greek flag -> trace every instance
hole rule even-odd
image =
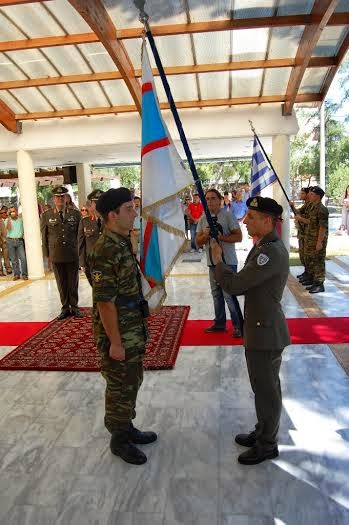
[[[278,179],[270,166],[263,152],[260,147],[259,141],[255,135],[254,140],[252,160],[251,181],[251,196],[256,196],[260,194],[263,189],[272,184]]]
[[[151,309],[156,309],[162,304],[166,297],[165,280],[185,244],[184,219],[179,195],[184,189],[192,184],[192,178],[182,161],[173,143],[165,123],[161,115],[153,77],[145,44],[142,55],[142,217],[141,268],[145,278],[143,282],[143,291]]]

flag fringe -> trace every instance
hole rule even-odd
[[[178,192],[168,196],[162,199],[157,201],[153,204],[142,208],[142,217],[146,219],[147,219],[147,217],[143,215],[147,214],[149,217],[152,211],[153,211],[160,206],[170,201],[175,199],[177,196],[179,199],[179,195],[184,191],[185,191],[193,185],[189,184],[183,188]]]
[[[184,253],[187,239],[185,238],[183,243],[182,244],[179,248],[177,253],[173,259],[172,260],[166,272],[163,280],[161,281],[157,281],[152,278],[153,277],[148,276],[143,272],[144,277],[148,280],[148,278],[152,280],[156,285],[146,296],[151,297],[155,292],[159,290],[159,286],[163,288],[165,292],[166,297],[167,296],[165,286],[165,281],[166,277],[168,277],[176,263],[179,257]]]

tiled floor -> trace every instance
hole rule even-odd
[[[232,434],[252,428],[255,422],[253,401],[247,376],[242,347],[181,347],[174,371],[147,372],[139,397],[136,423],[159,432],[159,442],[145,447],[149,460],[143,467],[131,467],[110,454],[107,435],[103,425],[103,380],[98,373],[0,372],[0,523],[6,525],[86,525],[90,524],[143,525],[349,525],[349,379],[326,345],[297,345],[285,349],[282,370],[284,408],[280,433],[280,458],[254,467],[240,466],[236,460],[242,449],[233,442]],[[53,279],[30,283],[1,299],[0,321],[51,320],[59,311],[58,293]],[[212,303],[204,261],[196,264],[179,263],[168,281],[168,304],[191,304],[190,319],[212,318]],[[349,296],[333,281],[326,284],[326,292],[313,298],[328,316],[349,315]],[[306,316],[290,291],[286,289],[283,302],[287,317]],[[86,279],[80,279],[80,306],[90,306],[90,289]],[[345,275],[331,263],[330,273],[337,272],[346,287]],[[0,357],[12,349],[0,347]]]

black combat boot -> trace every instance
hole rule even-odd
[[[235,440],[235,442],[242,446],[247,447],[252,447],[255,445],[256,441],[256,435],[255,431],[253,431],[248,434],[240,434],[236,435]]]
[[[311,293],[311,294],[324,292],[325,290],[323,283],[318,281],[314,281],[313,286],[308,289],[309,293]]]
[[[309,279],[305,280],[299,282],[304,286],[308,286],[313,284],[313,280],[312,279]]]
[[[141,465],[146,463],[147,459],[146,455],[133,444],[129,439],[129,430],[119,430],[113,431],[110,443],[110,447],[111,451],[114,455],[118,456],[126,462],[132,464],[137,465]]]
[[[307,275],[305,271],[301,274],[299,274],[295,277],[297,277],[297,279],[302,279],[306,277]]]
[[[268,459],[273,459],[278,457],[279,453],[277,445],[272,448],[267,448],[261,447],[256,444],[251,448],[245,452],[239,455],[238,460],[239,463],[245,465],[255,465],[260,463]]]
[[[129,435],[129,439],[132,443],[139,444],[148,444],[156,441],[157,439],[157,435],[156,433],[151,431],[147,431],[143,432],[134,427],[132,421],[130,424]]]

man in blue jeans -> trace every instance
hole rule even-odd
[[[225,303],[227,303],[233,326],[233,337],[241,337],[241,328],[239,318],[235,308],[232,296],[224,291],[215,279],[213,263],[210,258],[209,249],[210,230],[207,223],[206,216],[202,216],[197,227],[196,244],[201,247],[205,245],[209,270],[209,274],[211,290],[214,305],[215,317],[213,324],[204,331],[209,332],[219,332],[226,331],[226,318]],[[230,266],[235,273],[237,270],[237,259],[235,249],[235,243],[242,241],[242,233],[235,215],[231,211],[227,211],[221,208],[221,195],[217,189],[208,189],[205,194],[208,208],[214,221],[216,222],[220,231],[218,238],[223,250],[225,263]]]
[[[7,241],[9,253],[14,275],[13,280],[19,280],[22,273],[22,279],[27,280],[28,278],[27,265],[24,242],[24,235],[23,222],[22,218],[18,216],[18,211],[16,207],[12,206],[9,210],[9,216],[4,223],[7,230]]]

